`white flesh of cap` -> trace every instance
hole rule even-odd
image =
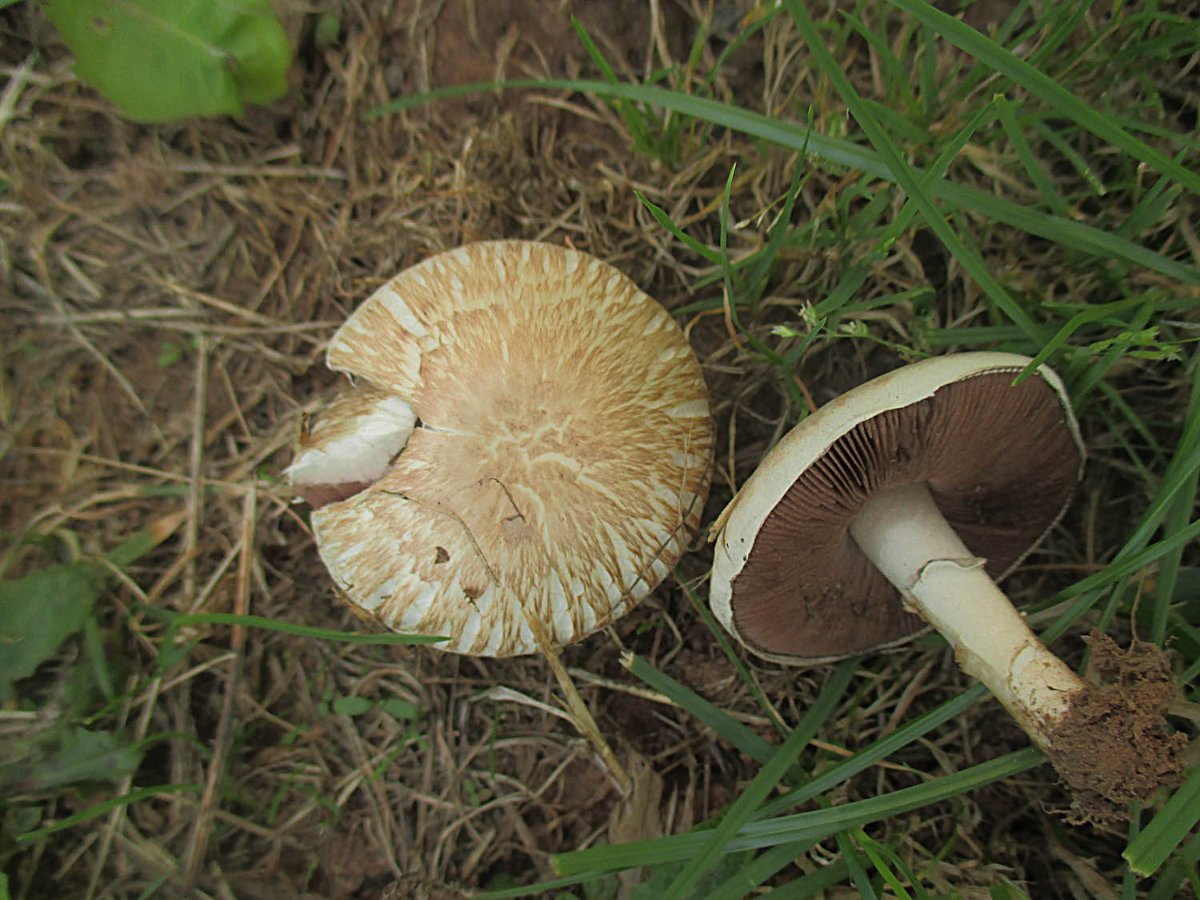
[[[309,485],[356,483],[372,484],[383,476],[391,459],[402,450],[414,429],[417,417],[410,405],[398,397],[383,395],[364,412],[340,421],[329,415],[323,416],[314,427],[308,445],[302,449],[285,474],[297,489]]]

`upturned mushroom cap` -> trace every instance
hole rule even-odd
[[[1044,366],[1014,387],[1013,381],[1031,360],[1005,353],[966,353],[926,360],[888,373],[844,394],[801,422],[773,448],[714,525],[715,550],[709,598],[716,616],[741,642],[761,656],[783,662],[822,662],[902,642],[926,627],[920,618],[906,611],[898,592],[860,551],[848,527],[872,492],[905,484],[925,483],[941,513],[973,554],[986,560],[987,572],[996,580],[1010,572],[1062,516],[1078,480],[1084,459],[1081,440],[1060,379]]]
[[[319,551],[340,590],[352,604],[393,630],[450,636],[442,648],[475,655],[506,656],[541,650],[535,629],[559,646],[576,641],[627,612],[665,577],[697,527],[708,488],[713,438],[706,390],[700,369],[681,331],[664,309],[613,267],[580,252],[536,242],[504,241],[473,244],[429,258],[393,278],[360,306],[331,339],[327,364],[354,377],[366,400],[345,403],[345,413],[387,434],[396,454],[377,475],[357,477],[373,466],[348,461],[346,470],[320,469],[319,483],[303,486],[322,495],[324,485],[370,482],[315,510],[311,519]],[[415,427],[399,439],[405,406],[415,415]],[[311,446],[303,449],[291,471],[306,474]],[[320,446],[320,419],[310,438]]]

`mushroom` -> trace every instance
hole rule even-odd
[[[712,527],[715,549],[710,596],[716,618],[751,651],[774,661],[820,663],[899,644],[931,625],[948,640],[962,669],[985,684],[1057,768],[1083,807],[1095,802],[1097,818],[1132,799],[1145,799],[1178,769],[1161,716],[1147,728],[1143,711],[1123,708],[1119,697],[1085,682],[1038,639],[994,582],[1011,572],[1062,516],[1081,474],[1085,451],[1061,380],[1043,365],[1014,385],[1031,360],[1006,353],[964,353],[924,361],[896,370],[851,390],[802,421],[773,448]],[[1102,776],[1092,757],[1099,746],[1114,755]],[[1151,731],[1159,752],[1148,752]]]
[[[289,472],[296,493],[316,502],[311,524],[319,551],[342,595],[361,613],[396,631],[446,635],[445,650],[494,658],[543,651],[555,666],[557,648],[583,638],[629,611],[665,578],[698,526],[710,478],[713,436],[705,382],[685,337],[665,309],[616,269],[582,252],[534,241],[477,242],[427,259],[387,281],[340,326],[327,349],[327,365],[351,376],[355,386],[326,410],[306,437]]]

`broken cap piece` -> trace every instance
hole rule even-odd
[[[297,496],[316,508],[354,495],[382,477],[392,459],[404,446],[416,423],[416,414],[404,400],[364,384],[357,389],[345,392],[334,399],[311,428],[300,437],[300,453],[286,472]]]
[[[770,452],[724,512],[717,532],[710,601],[718,618],[744,644],[764,657],[787,662],[820,662],[902,642],[927,626],[904,606],[899,592],[860,548],[849,528],[873,494],[903,485],[922,484],[972,556],[986,560],[986,571],[996,580],[1009,573],[1060,518],[1079,479],[1083,458],[1082,444],[1060,380],[1043,366],[1014,387],[1013,381],[1030,361],[1025,357],[1001,353],[967,353],[929,359],[888,373],[844,394],[801,422]]]
[[[353,376],[356,385],[319,418],[290,471],[298,493],[329,502],[313,511],[312,524],[319,551],[342,594],[358,609],[396,631],[450,636],[442,649],[487,656],[507,656],[544,650],[538,631],[551,646],[573,643],[628,611],[666,577],[698,525],[709,482],[713,439],[705,381],[683,334],[665,310],[614,268],[584,253],[541,242],[480,242],[432,257],[392,278],[360,306],[334,335],[327,352],[328,366]]]

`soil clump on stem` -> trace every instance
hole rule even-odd
[[[1078,697],[1052,737],[1054,749],[1049,757],[1074,797],[1066,818],[1073,823],[1105,824],[1125,819],[1131,801],[1143,799],[1161,788],[1178,783],[1184,771],[1181,752],[1187,741],[1185,734],[1168,732],[1164,716],[1176,689],[1167,652],[1155,645],[1135,639],[1125,651],[1110,637],[1094,630],[1088,639],[1092,655],[1087,673],[1089,688]]]

